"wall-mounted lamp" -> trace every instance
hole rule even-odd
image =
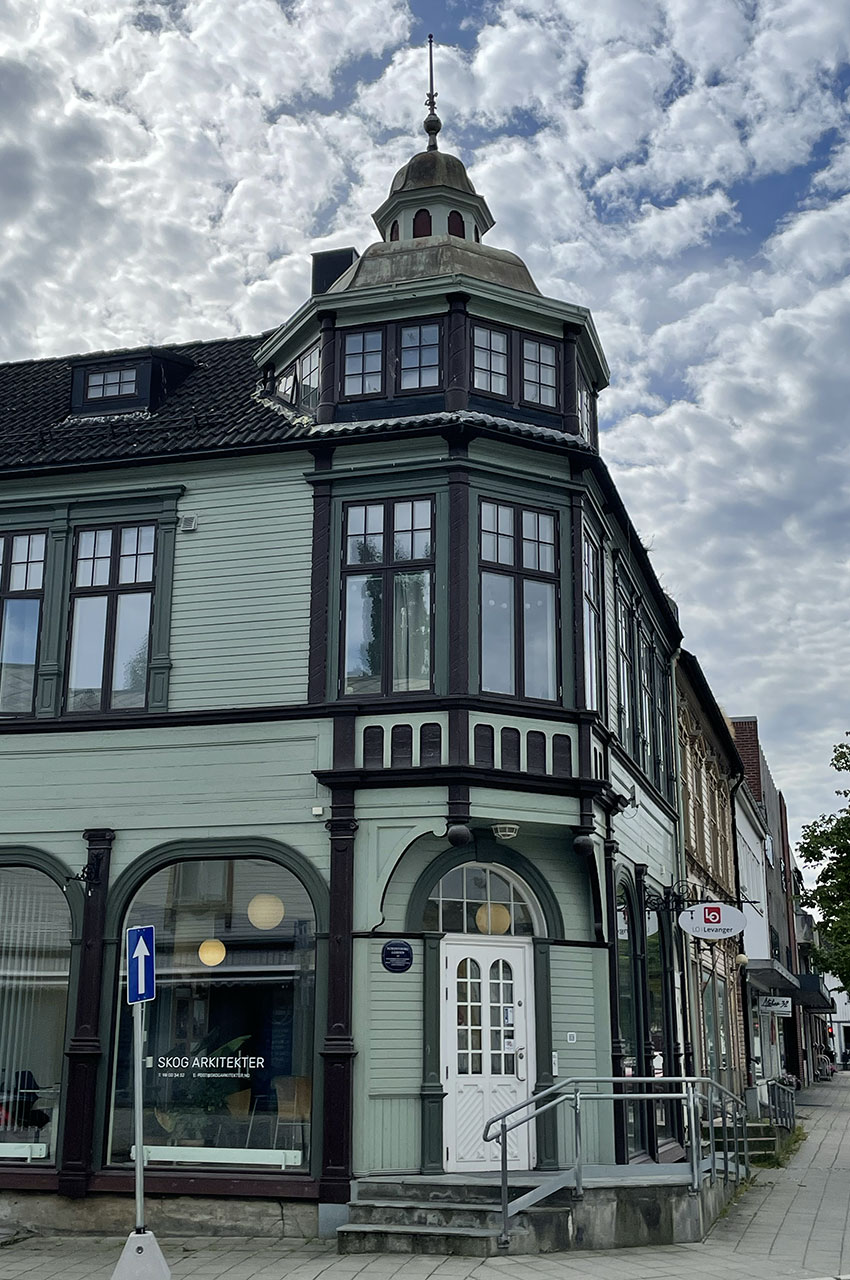
[[[749,962],[749,957],[743,952],[739,952],[735,958],[735,964],[740,969],[746,967]]]
[[[491,830],[495,838],[502,841],[509,841],[515,839],[519,832],[520,828],[518,823],[500,822],[492,825]]]

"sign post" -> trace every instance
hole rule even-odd
[[[171,1274],[154,1235],[145,1228],[144,1187],[144,1122],[143,1097],[144,1005],[156,995],[154,925],[128,928],[126,937],[127,999],[132,1008],[134,1045],[135,1229],[128,1239],[111,1280],[170,1280]]]

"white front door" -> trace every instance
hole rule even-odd
[[[443,1003],[442,1036],[443,1083],[447,1094],[444,1105],[445,1170],[453,1172],[497,1170],[501,1164],[499,1143],[483,1141],[483,1130],[489,1117],[524,1099],[533,1091],[535,1076],[533,1044],[532,947],[530,940],[500,937],[498,941],[470,938],[442,943]],[[508,1135],[509,1168],[527,1170],[534,1166],[533,1123],[517,1128]]]

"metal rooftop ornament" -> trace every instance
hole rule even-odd
[[[429,109],[429,113],[424,122],[424,127],[429,139],[427,147],[427,151],[438,150],[437,135],[441,129],[442,123],[435,110],[437,95],[434,89],[433,51],[433,34],[429,34],[428,38],[429,48],[429,69],[430,81],[429,92],[424,103]]]

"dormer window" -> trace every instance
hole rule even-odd
[[[557,355],[555,345],[524,339],[523,344],[523,399],[528,402],[555,409],[557,403],[556,384]]]
[[[419,389],[438,386],[440,382],[439,353],[440,326],[435,324],[403,326],[401,330],[401,353],[400,388],[404,390]]]
[[[299,392],[298,397],[300,407],[312,412],[318,404],[319,396],[319,349],[317,345],[304,354],[298,361],[298,380]]]
[[[382,389],[383,335],[381,330],[345,334],[345,353],[343,386],[345,397],[381,394]]]
[[[126,367],[118,369],[111,369],[87,372],[86,395],[87,400],[109,398],[123,396],[135,396],[137,392],[137,371],[135,367]]]

